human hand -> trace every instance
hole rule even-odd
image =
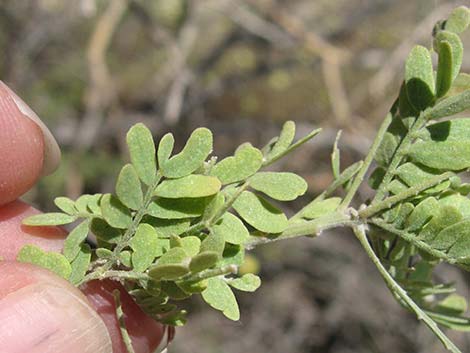
[[[46,270],[27,264],[15,262],[16,255],[24,244],[34,244],[48,251],[61,251],[65,232],[58,227],[28,227],[21,224],[23,218],[40,212],[16,198],[30,189],[39,178],[54,171],[60,161],[60,150],[52,135],[32,110],[12,91],[0,81],[0,238],[1,242],[0,251],[0,298],[0,353],[59,353],[63,352],[72,353],[125,353],[126,349],[122,341],[115,313],[112,291],[120,286],[112,281],[91,282],[79,290],[66,281]],[[122,289],[121,296],[126,323],[136,353],[154,352],[164,334],[164,327],[145,315]]]

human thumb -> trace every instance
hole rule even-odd
[[[112,353],[111,341],[107,330],[103,322],[96,312],[90,306],[87,300],[82,293],[67,282],[42,269],[30,265],[13,262],[0,262],[0,353],[96,353]]]

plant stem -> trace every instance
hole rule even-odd
[[[411,127],[407,134],[403,138],[395,151],[391,161],[387,167],[386,172],[383,178],[371,203],[373,205],[380,201],[384,198],[387,191],[387,188],[390,183],[395,175],[396,170],[399,166],[409,147],[413,141],[416,132],[420,130],[423,127],[427,120],[427,112],[422,112]]]
[[[115,278],[127,280],[145,280],[143,281],[149,280],[149,276],[144,273],[135,272],[122,270],[123,271],[117,270],[110,270],[104,271],[100,270],[96,270],[86,275],[78,285],[79,286],[82,284],[90,281],[99,279],[100,280],[107,278]]]
[[[237,266],[235,265],[228,265],[220,268],[212,269],[204,271],[184,277],[183,276],[182,281],[198,281],[215,277],[228,274],[233,274],[237,273]]]
[[[135,353],[135,349],[134,351],[132,344],[132,341],[129,335],[126,325],[124,315],[121,304],[120,295],[120,291],[116,289],[117,290],[114,290],[112,294],[113,294],[116,307],[116,315],[118,319],[120,329],[123,341],[125,345],[128,352],[129,353]]]
[[[339,207],[339,210],[344,210],[348,207],[356,193],[364,178],[372,162],[377,150],[378,149],[389,126],[392,121],[393,117],[391,113],[388,113],[386,117],[382,123],[367,155],[361,168],[355,178],[348,192]]]
[[[253,240],[245,244],[246,249],[250,249],[258,245],[272,242],[287,239],[303,236],[309,236],[314,237],[320,235],[325,230],[338,227],[349,226],[356,224],[358,222],[351,219],[350,215],[343,212],[334,212],[310,221],[303,221],[291,223],[286,230],[285,230],[276,237],[267,237],[257,236],[252,238]]]
[[[448,350],[454,353],[462,353],[439,328],[435,321],[434,321],[419,307],[407,293],[394,279],[388,272],[377,257],[369,243],[366,234],[364,225],[357,225],[352,228],[356,236],[369,257],[376,267],[389,288],[394,293],[417,315],[418,320],[422,320],[439,339]]]
[[[111,269],[116,262],[119,258],[119,254],[125,247],[129,245],[129,242],[136,231],[143,217],[146,213],[151,202],[152,202],[153,196],[154,191],[161,179],[161,175],[158,171],[154,182],[150,185],[146,191],[143,201],[142,207],[139,208],[133,219],[131,225],[127,229],[123,236],[121,241],[117,244],[113,251],[113,255],[111,259],[103,266],[105,270]]]
[[[382,229],[394,234],[411,244],[435,257],[445,261],[450,264],[456,264],[467,270],[469,269],[462,264],[458,264],[457,259],[449,257],[446,252],[435,249],[426,243],[418,239],[416,235],[403,230],[397,229],[392,225],[388,223],[381,219],[376,218],[368,219],[368,223],[375,225]]]
[[[359,216],[364,219],[370,218],[372,216],[384,210],[389,209],[394,205],[411,197],[418,195],[420,192],[430,188],[448,179],[455,174],[451,172],[446,172],[446,173],[433,177],[396,195],[389,197],[382,201],[376,203],[364,209],[359,211]]]

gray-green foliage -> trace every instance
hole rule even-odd
[[[255,291],[260,285],[260,278],[253,274],[235,274],[244,261],[245,252],[257,244],[299,236],[315,236],[330,228],[347,226],[352,228],[361,244],[400,303],[420,317],[451,352],[460,353],[459,349],[446,337],[437,324],[457,330],[470,331],[470,319],[465,316],[466,299],[455,294],[451,283],[437,283],[432,271],[442,261],[470,270],[470,184],[462,182],[459,174],[470,169],[470,124],[468,118],[454,116],[470,108],[470,76],[460,72],[463,56],[463,46],[459,36],[470,24],[470,12],[466,6],[453,11],[448,20],[439,22],[433,29],[433,50],[420,46],[413,48],[405,63],[404,80],[395,103],[386,117],[366,158],[341,170],[338,133],[331,157],[333,182],[321,193],[290,218],[284,214],[281,202],[293,201],[307,192],[307,182],[294,173],[269,171],[265,169],[315,136],[321,130],[316,130],[295,142],[295,125],[291,120],[285,123],[280,134],[260,149],[245,142],[233,154],[218,161],[212,154],[212,134],[207,128],[199,128],[192,133],[181,152],[172,156],[175,141],[171,134],[164,135],[156,148],[150,131],[142,124],[133,125],[127,136],[131,163],[124,166],[116,181],[116,194],[83,195],[75,201],[62,197],[54,200],[61,212],[28,217],[23,223],[32,226],[62,225],[79,221],[65,241],[63,254],[48,253],[31,244],[23,248],[17,259],[48,268],[77,285],[96,279],[110,278],[121,281],[134,299],[147,314],[166,325],[184,325],[186,312],[178,302],[193,295],[200,295],[211,306],[233,320],[238,320],[240,315],[236,298],[232,290]],[[356,209],[350,205],[374,160],[377,166],[366,182],[376,191],[371,200]],[[96,248],[92,250],[85,241],[89,232],[97,237]],[[334,194],[341,187],[346,193],[344,198]],[[437,56],[437,72],[433,65],[433,55]]]
[[[291,201],[306,192],[307,183],[295,173],[267,172],[263,170],[263,163],[277,158],[313,137],[317,132],[293,144],[295,125],[289,121],[275,143],[263,149],[264,153],[249,144],[242,144],[233,155],[216,162],[210,155],[212,151],[212,134],[207,128],[199,128],[192,133],[182,151],[172,157],[174,139],[171,134],[164,135],[156,148],[150,131],[142,124],[135,125],[128,131],[127,138],[131,163],[125,165],[117,178],[114,194],[83,195],[75,201],[62,197],[55,199],[56,204],[64,212],[38,215],[27,218],[24,223],[28,225],[61,225],[80,221],[65,240],[63,255],[48,253],[33,245],[23,248],[18,260],[34,263],[55,271],[77,285],[99,277],[123,280],[136,301],[149,315],[166,324],[178,325],[184,322],[185,311],[173,302],[186,298],[194,294],[201,294],[208,303],[231,319],[238,320],[239,314],[236,300],[230,286],[239,290],[252,291],[259,287],[259,277],[249,274],[239,277],[235,275],[237,267],[243,264],[245,248],[251,236],[260,236],[257,232],[262,230],[264,236],[277,235],[288,227],[287,217],[274,202],[266,199],[263,194],[277,201]],[[86,241],[88,234],[96,235],[97,248],[92,251]]]

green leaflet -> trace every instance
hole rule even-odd
[[[117,243],[120,239],[122,235],[122,231],[116,228],[111,227],[108,223],[102,219],[98,218],[93,218],[90,229],[93,234],[99,239],[112,244]]]
[[[145,271],[153,262],[156,257],[160,252],[159,249],[159,245],[158,236],[156,230],[152,226],[148,224],[142,223],[138,227],[134,235],[130,241],[130,245],[133,250],[131,257],[133,268],[134,271],[141,272]]]
[[[189,219],[161,219],[148,216],[144,216],[143,223],[147,223],[153,226],[156,230],[160,237],[168,238],[172,235],[179,235],[183,233],[189,229],[191,223]]]
[[[173,300],[183,300],[189,298],[190,294],[181,289],[175,282],[169,281],[163,281],[161,284],[161,289]],[[169,266],[173,266],[172,265],[168,265],[168,268],[170,268]]]
[[[210,250],[202,252],[201,253],[192,258],[190,264],[189,263],[189,268],[192,273],[196,273],[208,269],[212,267],[218,262],[220,257],[218,253],[214,251],[208,251]]]
[[[424,228],[419,234],[419,238],[426,242],[429,242],[433,240],[441,230],[462,220],[462,215],[457,208],[451,205],[446,205],[439,201],[440,205],[438,211],[431,220]]]
[[[202,217],[202,221],[210,220],[214,220],[212,219],[217,216],[217,214],[222,208],[225,202],[225,197],[222,192],[218,192],[207,205],[205,209]]]
[[[451,206],[455,208],[461,213],[464,218],[470,217],[470,199],[457,193],[451,193],[446,195],[442,196],[439,202],[441,206]]]
[[[240,316],[238,304],[234,295],[232,291],[228,285],[223,279],[219,278],[212,278],[208,280],[208,285],[206,289],[202,293],[203,298],[209,305],[215,309],[221,311],[228,318],[235,321],[239,320]]]
[[[427,168],[423,166],[418,166],[412,163],[407,163],[403,164],[397,169],[396,173],[401,180],[411,187],[436,176],[442,173],[433,169]],[[424,193],[433,193],[447,189],[450,185],[450,181],[447,180],[437,185],[424,191]]]
[[[461,245],[468,245],[467,242],[470,235],[470,220],[465,219],[461,221],[443,229],[437,235],[431,242],[430,245],[434,248],[440,250],[446,250],[450,249],[448,255],[452,257],[457,257],[470,256],[470,248],[467,246],[466,248]],[[461,237],[463,239],[460,241]]]
[[[219,261],[218,266],[222,266],[231,265],[241,266],[244,262],[245,255],[245,251],[243,247],[239,245],[227,244],[226,244],[222,255],[222,259]]]
[[[183,276],[189,272],[187,265],[182,263],[188,258],[188,256],[182,247],[176,247],[171,249],[170,249],[164,254],[160,257],[156,265],[151,267],[148,274],[153,278],[157,280],[174,280],[178,278]]]
[[[414,106],[410,103],[410,100],[409,100],[407,91],[406,82],[404,81],[401,86],[399,95],[398,100],[399,98],[399,107],[400,117],[403,118],[412,117],[414,118],[418,113]],[[402,124],[406,131],[408,127],[403,120]]]
[[[263,164],[265,166],[269,165],[275,162],[286,155],[299,147],[310,140],[314,137],[319,133],[321,132],[321,129],[317,129],[312,131],[307,135],[289,146],[281,151],[280,151],[275,155],[270,155],[269,158],[265,156],[265,160]],[[280,137],[278,141],[280,141],[282,137]]]
[[[211,175],[216,177],[224,184],[228,184],[240,181],[245,179],[257,172],[262,165],[263,160],[263,156],[260,150],[250,145],[245,145],[237,150],[234,156],[228,157],[222,160],[213,167],[210,173]]]
[[[453,293],[446,297],[446,298],[439,302],[435,309],[437,311],[440,313],[452,314],[456,315],[460,314],[464,314],[467,310],[468,306],[467,307],[467,302],[465,298],[457,294]]]
[[[125,229],[128,228],[132,221],[131,212],[122,204],[120,200],[113,195],[109,194],[104,194],[101,200],[101,209],[103,217],[110,226],[121,229]]]
[[[466,90],[470,90],[470,75],[466,73],[459,73],[459,74],[455,79],[452,84],[451,88],[447,94],[447,96],[453,96],[461,93]]]
[[[470,10],[465,6],[461,6],[454,9],[448,18],[445,23],[445,30],[458,34],[463,32],[467,29],[470,24]]]
[[[217,223],[212,226],[212,230],[215,235],[220,237],[229,243],[234,244],[242,244],[249,238],[249,233],[242,221],[237,217],[230,213],[225,213]]]
[[[63,253],[66,258],[71,262],[76,258],[79,253],[81,249],[82,244],[85,240],[88,234],[89,228],[89,221],[84,221],[72,230],[65,240],[64,244]]]
[[[200,167],[208,156],[212,151],[212,135],[211,131],[205,128],[199,128],[194,130],[182,151],[168,160],[164,164],[160,166],[163,176],[170,178],[180,178],[188,175],[192,173]]]
[[[439,204],[437,200],[433,197],[428,197],[418,204],[413,210],[409,216],[405,223],[405,229],[410,232],[416,231],[422,228],[434,215],[438,213],[439,208]]]
[[[293,141],[295,135],[296,127],[294,121],[286,121],[283,126],[280,134],[276,141],[270,150],[267,154],[265,158],[268,161],[274,159],[278,157],[287,150]]]
[[[386,132],[380,145],[375,155],[375,159],[380,166],[388,166],[393,156],[398,145],[398,138],[390,132]]]
[[[174,138],[172,134],[170,133],[166,133],[161,139],[159,143],[157,154],[158,162],[160,168],[165,164],[170,157],[173,150],[174,144]]]
[[[107,259],[109,259],[113,257],[113,252],[110,250],[106,248],[97,248],[95,251],[96,254],[98,258]]]
[[[162,182],[155,190],[154,195],[157,196],[167,198],[197,198],[209,196],[216,194],[220,190],[221,186],[220,180],[212,176],[198,175],[190,175],[177,179],[169,179]]]
[[[194,236],[186,236],[188,237],[181,238],[181,246],[189,257],[193,257],[197,255],[199,253],[201,245],[201,241],[198,237]]]
[[[332,171],[334,179],[338,179],[340,175],[340,151],[338,147],[338,143],[341,136],[342,131],[340,130],[339,130],[336,136],[331,155],[331,161]]]
[[[37,246],[28,244],[24,246],[20,251],[17,256],[17,261],[21,262],[30,263],[42,267],[51,271],[63,278],[68,279],[70,276],[72,270],[69,261],[62,255],[58,253],[52,252],[46,252]]]
[[[27,217],[21,222],[25,225],[30,226],[44,226],[63,225],[71,223],[75,221],[77,217],[62,213],[47,213],[43,214],[39,214]]]
[[[221,257],[225,247],[225,241],[224,237],[220,234],[210,234],[202,241],[200,249],[201,254],[202,252],[211,251],[216,253]]]
[[[131,256],[131,251],[125,250],[126,251],[121,251],[119,255],[119,260],[121,263],[123,265],[130,268],[132,267]],[[160,253],[159,256],[161,255]]]
[[[435,141],[462,141],[466,140],[470,141],[470,118],[458,118],[456,119],[448,120],[433,124],[428,126],[420,131],[419,136],[422,139],[426,141],[432,140]]]
[[[237,212],[248,224],[261,231],[269,233],[281,233],[287,226],[287,218],[281,211],[269,203],[263,198],[248,191],[244,191],[237,199],[232,206]]]
[[[405,74],[406,90],[409,100],[413,107],[420,111],[425,109],[433,103],[434,99],[434,78],[433,67],[431,57],[429,50],[422,46],[415,46],[410,53],[406,61],[405,70]]]
[[[414,208],[413,204],[409,203],[403,203],[405,204],[401,204],[398,213],[395,218],[393,222],[394,226],[398,229],[402,229],[404,226],[409,216],[412,212]]]
[[[69,280],[72,284],[77,285],[82,281],[85,275],[88,270],[91,259],[91,247],[87,244],[81,244],[80,249],[76,257],[71,263],[71,272]]]
[[[147,211],[148,214],[154,217],[162,219],[184,219],[198,217],[202,215],[207,204],[211,201],[212,197],[206,197],[202,198],[183,198],[179,199],[159,198],[149,204]]]
[[[457,34],[447,31],[439,31],[435,37],[435,46],[440,56],[441,55],[440,51],[442,47],[440,43],[445,42],[450,46],[451,58],[451,81],[453,81],[457,76],[460,70],[463,58],[463,46],[462,42],[460,38]]]
[[[77,209],[75,207],[75,202],[72,200],[66,197],[58,197],[54,199],[54,201],[55,205],[64,212],[70,215],[74,215],[77,213]]]
[[[278,172],[259,172],[251,177],[249,180],[250,187],[256,190],[264,193],[274,199],[284,201],[291,201],[304,194],[307,189],[307,184],[304,179],[294,173]]]
[[[303,208],[301,212],[301,217],[308,219],[314,219],[324,215],[332,212],[336,210],[340,203],[341,203],[342,199],[338,197],[334,197],[323,200],[314,201]]]
[[[229,285],[239,290],[249,292],[253,292],[257,290],[260,286],[261,285],[261,281],[259,277],[253,274],[249,273],[242,276],[242,277],[230,280],[228,282]]]
[[[411,159],[428,167],[443,170],[451,170],[458,171],[470,167],[470,140],[465,141],[428,141],[415,143],[411,147],[408,154]]]
[[[129,150],[131,161],[138,175],[144,184],[150,185],[154,182],[156,175],[157,165],[156,167],[155,147],[151,131],[141,123],[138,123],[131,128],[127,134],[126,138]]]
[[[119,199],[124,205],[133,210],[137,210],[142,207],[143,203],[143,194],[141,186],[138,175],[133,165],[127,163],[122,169],[119,175],[116,185],[116,194]]]
[[[207,287],[207,280],[204,280],[195,282],[194,281],[188,282],[190,281],[180,282],[176,284],[185,292],[189,294],[198,293],[200,293],[204,291]]]
[[[437,45],[439,55],[437,71],[436,82],[436,97],[439,98],[445,95],[449,90],[452,84],[454,77],[454,70],[452,49],[450,43],[447,41],[439,41]]]
[[[77,199],[75,203],[75,207],[80,213],[84,213],[101,214],[100,204],[101,202],[102,194],[88,195],[87,196],[86,194],[81,196]]]
[[[444,99],[439,102],[432,108],[428,111],[426,115],[428,119],[437,119],[454,115],[464,111],[470,108],[470,89],[466,89],[461,93]]]
[[[396,195],[408,189],[408,188],[404,183],[399,180],[395,179],[388,185],[387,190],[391,193],[395,195]]]

